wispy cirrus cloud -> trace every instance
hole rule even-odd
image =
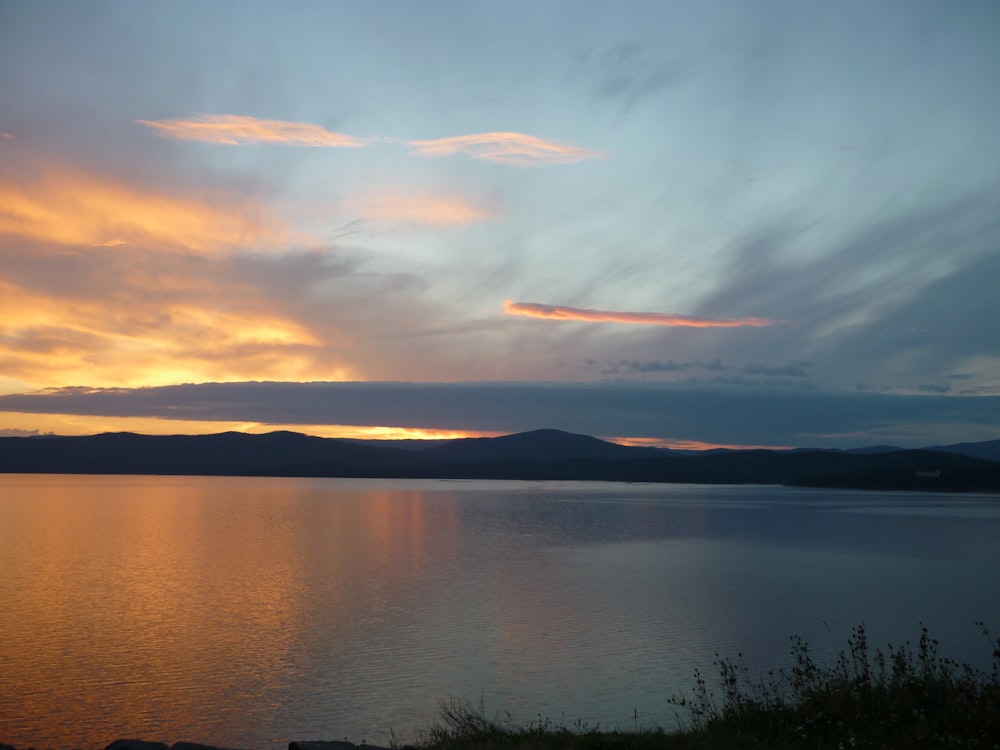
[[[682,60],[666,57],[663,50],[633,42],[624,42],[602,49],[589,48],[576,51],[571,58],[571,80],[578,80],[589,88],[598,100],[608,102],[618,102],[623,111],[627,111],[659,92],[676,84],[684,78],[688,64]]]
[[[262,119],[248,116],[223,114],[216,115],[202,114],[191,118],[168,118],[160,120],[139,119],[135,121],[150,128],[163,137],[233,146],[240,145],[273,144],[322,148],[360,148],[379,143],[405,144],[417,156],[432,157],[461,155],[478,160],[524,167],[572,163],[604,156],[598,151],[518,132],[488,132],[424,140],[408,140],[392,137],[359,137],[327,130],[320,125],[291,121]]]
[[[477,203],[458,195],[416,195],[399,192],[382,192],[360,195],[349,202],[348,208],[363,218],[432,226],[464,225],[486,220],[493,216],[493,211]]]
[[[609,311],[532,303],[514,302],[507,299],[504,304],[504,312],[509,315],[523,316],[542,319],[637,325],[652,325],[670,327],[716,328],[755,327],[764,327],[773,325],[781,321],[753,317],[732,319],[718,319],[650,312]]]
[[[524,167],[538,166],[550,164],[565,164],[603,157],[600,152],[564,143],[544,139],[536,136],[513,132],[486,132],[477,134],[464,135],[428,140],[406,141],[407,145],[419,156],[438,157],[460,154],[475,159]]]
[[[136,120],[140,124],[151,128],[160,136],[182,140],[189,140],[228,145],[278,144],[308,147],[335,148],[360,148],[369,144],[372,140],[330,131],[317,124],[290,121],[263,119],[246,116],[225,114],[217,115],[202,114],[191,118],[169,118],[161,120]]]

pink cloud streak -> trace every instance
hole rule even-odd
[[[654,325],[671,327],[718,328],[747,327],[764,327],[774,325],[777,321],[761,318],[717,319],[649,312],[636,312],[608,311],[531,303],[524,303],[505,300],[504,307],[504,314],[544,319],[639,325]]]
[[[177,139],[199,141],[227,145],[241,145],[267,143],[311,147],[340,148],[358,148],[369,144],[368,140],[327,130],[321,126],[313,124],[278,120],[270,120],[238,115],[200,115],[193,118],[172,118],[161,120],[136,120],[140,124],[150,127],[160,136]]]
[[[523,167],[571,163],[603,156],[600,152],[517,132],[488,132],[424,140],[404,140],[392,137],[361,138],[328,130],[316,124],[289,121],[261,119],[249,116],[225,114],[203,114],[190,118],[170,118],[159,120],[135,120],[140,124],[149,127],[162,137],[227,145],[276,144],[298,146],[332,148],[359,148],[378,143],[402,143],[418,156],[433,157],[463,155],[474,159]]]
[[[546,140],[535,136],[514,132],[487,132],[428,140],[407,141],[407,145],[418,155],[430,157],[447,156],[461,154],[480,160],[526,167],[548,164],[564,164],[602,157],[599,152],[567,144]]]

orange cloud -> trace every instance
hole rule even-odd
[[[55,297],[34,292],[0,281],[0,371],[10,381],[54,387],[93,383],[125,387],[165,385],[181,382],[230,381],[253,379],[299,380],[303,379],[356,380],[360,374],[344,366],[333,366],[324,361],[326,348],[332,344],[292,318],[264,309],[229,310],[217,308],[240,290],[209,285],[205,290],[154,289],[135,286],[100,297]],[[191,302],[173,300],[178,296],[192,297]]]
[[[274,144],[328,148],[360,148],[376,143],[405,143],[416,155],[432,157],[460,154],[476,159],[525,167],[553,164],[564,164],[602,157],[600,152],[517,132],[489,132],[426,140],[401,141],[395,137],[363,138],[327,130],[320,125],[290,121],[261,119],[249,116],[203,114],[192,118],[170,118],[159,120],[135,120],[140,124],[149,127],[162,137],[227,145]]]
[[[612,437],[603,439],[617,444],[634,447],[650,447],[665,448],[674,450],[699,451],[717,450],[721,449],[730,450],[791,450],[795,446],[775,445],[731,444],[710,443],[692,440],[681,440],[668,438],[630,437]]]
[[[571,145],[546,140],[535,136],[512,132],[489,132],[428,140],[407,141],[407,145],[419,156],[436,157],[462,154],[476,159],[525,167],[553,164],[566,164],[601,157],[599,152]]]
[[[350,210],[366,219],[377,219],[435,226],[470,224],[491,218],[492,213],[484,208],[460,196],[429,196],[407,195],[399,193],[383,193],[363,196],[351,202]]]
[[[10,140],[15,138],[16,137],[12,134],[7,132],[0,132],[0,138],[6,139]]]
[[[205,142],[225,145],[276,144],[310,147],[339,148],[358,148],[369,144],[369,140],[330,131],[316,124],[264,119],[235,115],[211,115],[203,114],[190,119],[180,118],[171,118],[160,120],[137,120],[138,123],[152,128],[158,135],[170,138]]]
[[[0,233],[66,245],[111,247],[138,242],[174,246],[205,252],[246,247],[255,249],[279,247],[308,242],[308,238],[299,236],[282,222],[269,216],[263,206],[235,196],[211,196],[211,202],[177,196],[86,174],[54,169],[29,185],[0,179]]]
[[[515,315],[545,319],[593,322],[606,322],[637,325],[652,325],[672,327],[718,328],[745,327],[763,327],[774,325],[777,321],[760,318],[716,319],[659,313],[639,312],[617,312],[529,303],[513,302],[507,299],[504,304],[504,312],[509,315]]]

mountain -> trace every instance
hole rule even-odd
[[[845,453],[858,454],[877,454],[897,452],[905,449],[894,446],[881,444],[880,445],[868,446],[844,450]]]
[[[962,443],[944,446],[936,446],[928,449],[968,456],[985,460],[1000,462],[1000,439],[974,443]]]
[[[384,468],[391,467],[402,475],[417,467],[407,452],[397,449],[362,446],[289,432],[280,431],[259,435],[234,432],[193,436],[154,436],[129,433],[108,433],[84,437],[0,438],[0,471],[11,472],[142,474],[272,475],[382,476]]]
[[[423,454],[438,461],[467,463],[472,462],[500,462],[519,461],[535,463],[580,459],[597,460],[620,460],[657,457],[663,455],[663,450],[654,448],[625,446],[605,441],[589,436],[570,433],[552,429],[541,429],[533,431],[491,438],[471,438],[451,440],[424,450]]]
[[[756,450],[712,451],[694,455],[652,448],[622,446],[587,436],[552,430],[540,430],[501,437],[454,440],[422,448],[379,445],[358,441],[312,437],[287,431],[258,435],[231,432],[199,436],[154,436],[125,433],[109,433],[84,437],[0,437],[0,472],[118,474],[196,474],[209,475],[577,480],[652,482],[777,484],[819,487],[1000,492],[1000,462],[986,460],[954,450],[882,450],[855,453],[821,449],[794,451]],[[992,455],[990,443],[950,447]]]

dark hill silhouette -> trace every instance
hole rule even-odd
[[[961,443],[943,446],[935,446],[928,449],[963,455],[981,459],[1000,462],[1000,439],[974,443]]]
[[[538,479],[664,482],[782,484],[819,487],[1000,492],[1000,464],[953,452],[922,450],[853,453],[831,450],[774,451],[770,450],[715,451],[692,455],[649,448],[620,446],[588,436],[548,429],[501,437],[451,441],[419,450],[313,437],[287,431],[256,435],[232,432],[199,436],[154,436],[112,432],[89,437],[0,437],[0,472],[119,474],[177,474],[282,476]]]
[[[83,437],[0,438],[0,471],[65,473],[255,475],[349,476],[382,476],[383,467],[391,467],[402,476],[414,463],[406,452],[397,449],[373,447],[280,431],[259,435],[233,432],[196,436],[153,436],[122,432]]]
[[[896,446],[881,444],[880,445],[868,446],[858,448],[848,449],[844,451],[845,453],[860,454],[875,454],[897,452],[905,449],[903,449]]]
[[[572,459],[621,460],[661,456],[663,452],[655,448],[625,446],[601,440],[590,436],[570,433],[553,429],[541,429],[532,431],[491,438],[469,438],[452,440],[423,450],[423,454],[437,461],[454,462],[501,462],[520,461],[533,463],[559,461]]]

